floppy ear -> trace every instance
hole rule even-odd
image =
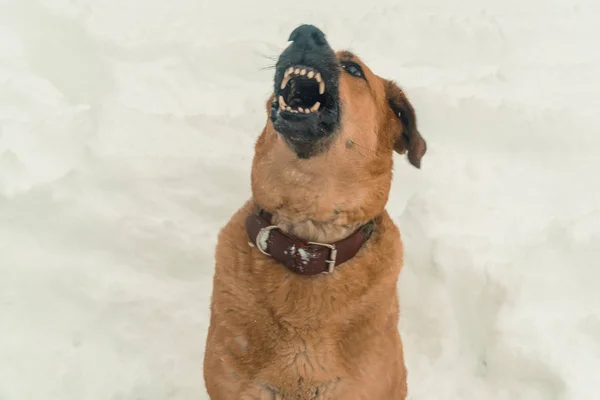
[[[413,107],[400,87],[392,81],[385,81],[385,88],[388,103],[394,114],[401,121],[401,126],[395,136],[394,150],[400,154],[408,153],[408,158],[411,164],[417,168],[420,168],[422,158],[426,152],[427,148],[426,143],[418,131],[415,112]]]

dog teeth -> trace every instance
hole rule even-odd
[[[286,87],[291,78],[291,76],[289,75],[285,77],[282,82],[280,88],[282,90]]]
[[[308,68],[293,67],[289,67],[284,74],[284,82],[286,78],[291,78],[291,75],[296,76],[306,76],[311,79],[315,79],[320,84],[323,80],[321,75],[319,72],[312,70]]]
[[[321,103],[320,102],[316,102],[313,106],[309,108],[305,108],[301,107],[293,108],[287,105],[284,100],[282,96],[280,96],[279,100],[281,107],[282,110],[294,113],[307,114],[309,114],[318,111],[321,105]]]
[[[297,82],[291,79],[295,77],[306,77],[310,79],[314,79],[319,85],[319,94],[322,95],[325,93],[326,85],[321,73],[308,67],[298,66],[291,66],[286,69],[280,87],[281,91],[285,89],[292,80],[292,86],[291,90],[294,90],[294,84]],[[283,96],[279,96],[280,108],[283,110],[298,113],[304,113],[308,114],[319,110],[321,103],[317,102],[311,107],[300,107],[293,109],[285,103]]]

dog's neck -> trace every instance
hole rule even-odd
[[[272,223],[277,226],[285,233],[296,237],[302,240],[323,243],[333,243],[349,236],[356,231],[363,223],[345,224],[341,223],[340,219],[335,217],[327,221],[316,221],[308,219],[299,221],[294,218],[284,210],[280,210],[273,212]]]
[[[305,160],[300,160],[279,137],[277,133],[266,130],[257,142],[252,171],[252,196],[255,204],[273,215],[272,222],[284,232],[302,240],[329,244],[345,238],[382,212],[386,202],[392,175],[387,168],[391,166],[391,160],[375,158],[367,160],[363,157],[348,155],[343,144],[335,142],[327,153]]]

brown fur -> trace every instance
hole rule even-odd
[[[351,59],[361,64],[368,82],[344,73],[340,76],[341,127],[324,152],[306,160],[298,159],[268,121],[256,144],[252,172],[252,198],[232,218],[220,233],[216,253],[216,267],[204,369],[207,389],[212,400],[255,399],[396,399],[406,398],[406,372],[398,326],[399,307],[396,286],[402,263],[402,246],[398,230],[385,210],[391,184],[393,151],[405,153],[416,168],[427,148],[417,129],[414,111],[401,89],[391,82],[377,76],[355,56],[347,52],[338,52],[338,59]],[[305,277],[293,274],[275,261],[249,246],[243,222],[258,206],[274,214],[274,221],[285,231],[306,240],[330,243],[343,238],[371,219],[376,219],[376,227],[370,239],[353,259],[337,267],[333,274]]]

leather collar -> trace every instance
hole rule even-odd
[[[249,245],[256,248],[267,256],[271,257],[287,267],[292,272],[302,275],[314,275],[333,272],[335,267],[353,258],[370,237],[376,222],[372,220],[344,239],[331,244],[307,242],[284,233],[275,225],[271,223],[272,215],[260,209],[256,214],[252,214],[246,218],[246,229],[249,239]]]

